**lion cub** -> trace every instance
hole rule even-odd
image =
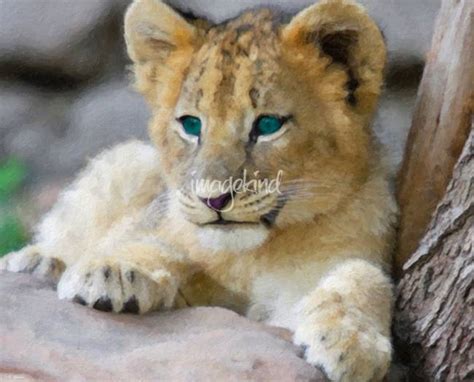
[[[216,305],[231,308],[252,318],[293,330],[295,343],[305,345],[307,361],[323,370],[334,381],[380,381],[386,373],[391,359],[390,333],[392,288],[388,272],[397,210],[388,182],[382,155],[369,127],[379,95],[387,52],[379,29],[361,7],[348,0],[325,0],[300,12],[286,24],[281,24],[269,10],[250,12],[216,27],[200,20],[188,21],[159,0],[137,0],[130,6],[125,19],[125,34],[129,55],[133,61],[137,89],[145,96],[153,113],[149,128],[154,147],[137,141],[125,143],[102,153],[89,164],[41,223],[33,245],[2,259],[1,268],[49,275],[58,278],[58,296],[104,311],[144,313],[152,310],[201,305]]]

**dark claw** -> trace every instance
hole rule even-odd
[[[107,266],[103,268],[103,274],[105,279],[108,279],[110,275],[111,271],[111,268],[108,266]]]
[[[35,260],[35,262],[27,267],[25,268],[24,272],[27,273],[34,273],[35,269],[36,270],[43,260],[44,259],[38,256]]]
[[[124,305],[121,312],[123,313],[127,313],[138,314],[139,312],[139,304],[135,296],[132,296]]]
[[[97,310],[105,312],[109,312],[112,311],[112,303],[109,297],[108,297],[105,296],[100,298],[94,303],[93,308]]]
[[[52,273],[57,267],[57,262],[51,259],[49,262],[48,269],[48,271]]]
[[[126,277],[129,282],[132,283],[135,281],[135,272],[133,271],[130,271],[126,272]]]
[[[80,304],[81,305],[85,305],[87,304],[83,297],[79,296],[81,295],[77,295],[73,298],[73,302],[76,303]]]
[[[297,352],[297,356],[300,358],[305,358],[306,356],[306,352],[308,348],[308,345],[300,345]]]
[[[324,376],[325,377],[329,380],[329,378],[326,370],[323,365],[319,364],[315,365],[315,366]]]

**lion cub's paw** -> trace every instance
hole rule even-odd
[[[165,270],[150,272],[138,268],[127,263],[114,262],[109,259],[105,261],[95,261],[76,264],[66,270],[58,285],[58,294],[60,299],[67,299],[103,311],[111,311],[125,313],[142,313],[163,308],[168,308],[172,306],[177,290],[177,284],[171,274]]]
[[[17,252],[11,253],[0,259],[0,270],[6,270],[11,272],[28,273],[44,278],[50,279],[56,281],[60,278],[65,269],[65,265],[64,262],[56,258],[42,256],[36,246],[28,246]]]
[[[359,322],[358,318],[345,312],[343,306],[335,306],[331,308],[326,306],[316,307],[312,310],[307,310],[305,316],[295,332],[294,339],[295,344],[305,346],[305,357],[307,362],[319,368],[333,381],[353,382],[382,381],[388,370],[391,359],[391,347],[390,338],[381,334],[377,329],[366,322]]]

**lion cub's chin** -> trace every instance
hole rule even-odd
[[[244,253],[260,246],[264,243],[270,232],[262,225],[260,226],[256,225],[254,226],[228,226],[224,227],[208,226],[199,228],[197,233],[199,241],[202,247],[213,252],[229,252],[237,254]]]

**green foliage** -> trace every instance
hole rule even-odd
[[[0,164],[0,256],[20,248],[25,245],[28,239],[27,234],[19,219],[14,212],[14,196],[19,190],[23,183],[27,173],[26,166],[20,161],[11,157],[5,162]]]
[[[26,232],[18,218],[12,215],[1,216],[0,223],[0,256],[19,249],[25,245],[28,239]]]
[[[0,165],[0,199],[6,199],[19,189],[23,182],[26,176],[26,166],[20,161],[11,157],[7,161]]]

